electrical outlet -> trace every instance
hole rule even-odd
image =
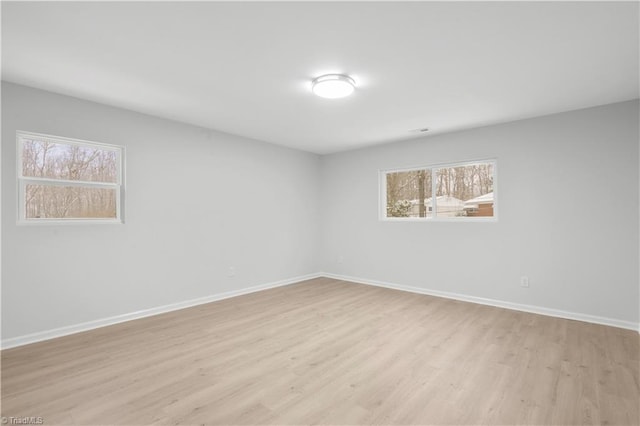
[[[236,273],[235,267],[232,266],[228,268],[228,271],[227,276],[229,277],[233,277],[237,274]]]
[[[522,276],[520,279],[520,283],[521,287],[528,287],[530,286],[529,281],[529,277],[527,276]]]

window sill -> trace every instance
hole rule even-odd
[[[17,221],[17,226],[55,226],[64,225],[62,226],[71,225],[121,225],[125,223],[120,219],[50,219],[26,219]]]
[[[426,218],[379,218],[379,222],[397,222],[395,223],[410,222],[414,223],[417,222],[452,222],[461,223],[474,222],[472,223],[482,222],[493,223],[498,222],[498,217],[465,217],[455,218],[451,217],[439,218],[428,217]]]

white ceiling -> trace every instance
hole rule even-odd
[[[493,2],[299,3],[128,2],[106,3],[80,2],[2,2],[2,76],[5,80],[313,152],[326,153],[419,136],[409,130],[428,127],[432,134],[638,98],[639,76],[638,2]],[[310,80],[328,72],[348,73],[359,85],[353,97],[334,101],[311,95]]]

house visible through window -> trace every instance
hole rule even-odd
[[[464,220],[466,218],[496,218],[497,202],[495,195],[495,175],[496,171],[495,160],[436,166],[406,170],[385,171],[381,173],[381,215],[383,219],[401,220],[422,219],[443,219],[447,218]]]
[[[100,222],[121,222],[122,162],[122,147],[52,136],[18,132],[18,137],[19,222],[87,221]]]

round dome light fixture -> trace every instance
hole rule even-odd
[[[342,98],[351,95],[355,88],[355,82],[351,77],[339,74],[326,74],[318,77],[312,81],[312,90],[315,95],[325,98],[333,99]]]

